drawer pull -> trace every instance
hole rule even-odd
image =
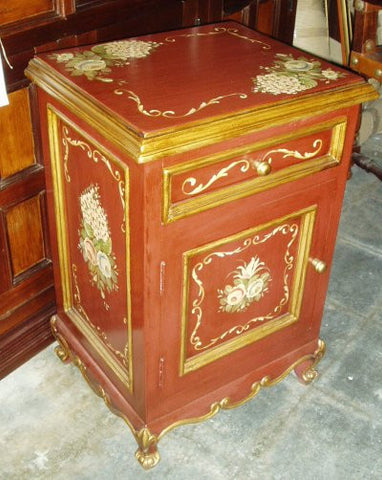
[[[255,161],[254,164],[255,167],[258,175],[261,176],[265,176],[271,173],[271,166],[268,162],[264,161]]]
[[[315,271],[320,274],[324,273],[327,269],[327,264],[323,261],[317,258],[309,258],[309,261],[312,265]]]

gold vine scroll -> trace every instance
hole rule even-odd
[[[271,49],[271,45],[267,43],[249,37],[244,35],[240,34],[238,29],[222,27],[215,27],[212,31],[208,32],[202,32],[187,34],[182,34],[172,37],[167,37],[166,40],[168,42],[175,42],[177,37],[183,37],[187,38],[194,37],[204,37],[213,35],[217,35],[226,33],[235,37],[243,39],[250,42],[250,43],[262,45],[262,48],[267,50]]]
[[[237,96],[241,99],[246,99],[248,94],[240,93],[233,93],[226,95],[219,96],[211,99],[207,101],[203,101],[198,107],[193,107],[183,114],[178,114],[174,111],[170,110],[163,111],[156,109],[147,110],[142,103],[138,95],[133,92],[133,91],[122,88],[114,90],[114,94],[121,95],[127,94],[129,99],[134,101],[137,105],[139,112],[146,116],[153,117],[178,118],[182,118],[190,116],[204,109],[205,108],[214,104],[219,104],[221,100],[233,96]]]
[[[237,166],[241,164],[240,172],[245,173],[251,168],[255,170],[258,163],[266,162],[270,165],[272,162],[272,155],[277,154],[283,154],[281,158],[292,157],[299,160],[306,160],[315,157],[321,150],[323,143],[321,139],[317,139],[313,142],[312,146],[315,150],[311,152],[307,152],[301,153],[296,150],[292,150],[284,148],[278,149],[274,149],[265,153],[259,160],[255,160],[241,159],[233,162],[220,170],[209,179],[206,184],[198,183],[196,177],[189,177],[182,183],[182,191],[184,194],[189,196],[198,194],[208,189],[212,185],[220,179],[228,176],[229,172]],[[187,187],[196,187],[188,191]]]
[[[96,149],[92,149],[90,145],[83,141],[74,139],[69,136],[69,131],[67,127],[63,125],[62,128],[62,143],[64,146],[64,156],[63,161],[65,178],[68,184],[71,180],[68,167],[69,155],[69,146],[80,148],[81,150],[85,152],[88,158],[96,163],[102,162],[106,167],[112,176],[118,183],[118,189],[121,202],[124,212],[126,207],[125,196],[125,182],[121,177],[121,173],[117,170],[113,168],[109,159],[105,157],[105,155]],[[126,231],[125,220],[124,218],[120,229],[124,232]]]
[[[280,313],[282,308],[289,301],[289,272],[293,267],[295,258],[290,252],[290,248],[295,241],[299,230],[298,225],[294,223],[280,225],[276,227],[270,232],[262,236],[258,234],[252,238],[248,238],[244,240],[241,246],[231,251],[217,252],[210,253],[200,262],[195,265],[192,270],[192,278],[198,287],[198,293],[192,304],[191,314],[196,316],[196,324],[190,336],[190,342],[193,346],[195,350],[204,350],[214,345],[218,342],[233,334],[239,335],[248,330],[252,324],[268,320],[272,320],[276,315]],[[223,258],[241,253],[253,245],[263,244],[272,237],[280,233],[283,235],[291,234],[291,238],[289,241],[283,258],[285,263],[283,275],[283,295],[281,299],[272,311],[263,316],[254,317],[243,325],[235,325],[224,332],[220,335],[209,340],[204,346],[202,341],[198,335],[198,331],[202,323],[203,315],[202,304],[205,298],[205,290],[202,282],[198,275],[205,267],[211,264],[214,258]]]

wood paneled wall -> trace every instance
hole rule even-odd
[[[31,112],[27,88],[9,94],[10,104],[0,109],[0,293],[0,374],[3,376],[24,360],[51,341],[50,332],[46,326],[47,319],[55,310],[55,301],[52,276],[46,237],[45,208],[45,187],[42,166],[36,159],[32,130]],[[45,324],[45,328],[41,329],[41,324]]]

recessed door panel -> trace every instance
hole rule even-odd
[[[183,281],[181,360],[181,374],[197,369],[259,339],[285,327],[298,320],[315,216],[317,207],[315,206],[249,229],[183,253],[184,272]]]

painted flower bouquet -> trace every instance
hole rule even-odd
[[[296,59],[291,55],[281,54],[276,54],[273,66],[267,67],[259,67],[265,71],[265,75],[258,75],[253,79],[254,87],[253,92],[267,93],[275,95],[284,94],[292,95],[316,87],[319,82],[329,83],[345,75],[343,73],[335,71],[330,68],[322,70],[320,61],[305,58],[301,56]]]
[[[271,277],[269,270],[265,265],[265,263],[260,261],[259,257],[255,256],[247,263],[239,267],[229,275],[233,275],[233,285],[226,285],[224,290],[218,289],[218,296],[220,303],[219,312],[232,313],[243,312],[254,302],[259,302],[264,295],[269,291],[269,284]]]
[[[82,215],[81,224],[79,232],[79,248],[89,269],[91,283],[97,287],[100,291],[102,299],[105,300],[105,292],[118,291],[118,274],[115,255],[112,250],[112,242],[106,213],[100,202],[99,185],[91,185],[83,191],[80,197],[80,206]]]

